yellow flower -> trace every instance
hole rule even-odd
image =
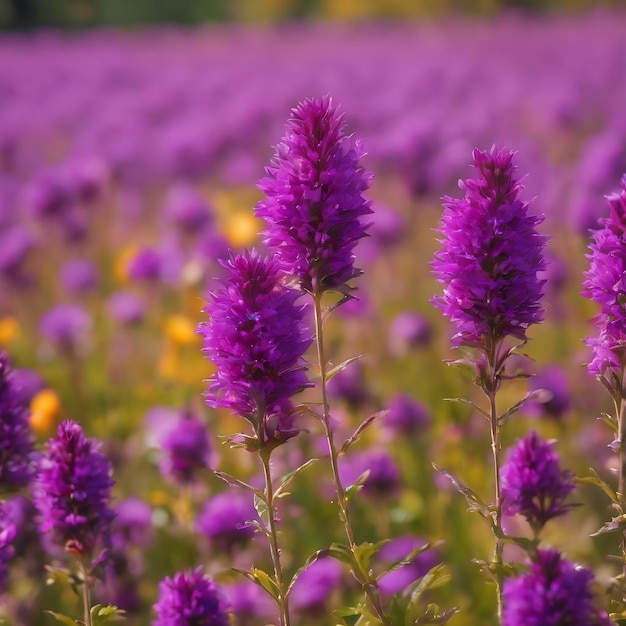
[[[235,248],[249,246],[255,242],[262,227],[262,222],[255,217],[252,213],[238,211],[231,216],[226,225],[226,237],[229,243]]]
[[[176,345],[191,345],[199,343],[200,337],[195,333],[196,325],[187,317],[181,314],[174,314],[165,319],[164,331],[167,338]]]
[[[4,346],[10,343],[16,336],[19,330],[19,325],[16,319],[12,317],[4,317],[0,319],[0,345]]]
[[[115,279],[120,283],[124,284],[128,283],[128,268],[130,261],[134,258],[137,253],[137,247],[133,245],[126,246],[128,247],[124,247],[115,261],[113,270]]]
[[[38,433],[44,433],[50,430],[61,408],[60,400],[56,392],[50,389],[43,389],[35,395],[30,404],[31,415],[29,420],[31,428]]]

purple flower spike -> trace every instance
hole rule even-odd
[[[70,352],[76,350],[86,339],[91,329],[91,316],[83,307],[73,304],[60,304],[47,312],[40,321],[40,331],[43,336],[60,350]]]
[[[527,436],[520,440],[510,453],[508,461],[500,470],[503,512],[510,515],[518,513],[524,516],[532,527],[538,530],[550,519],[565,513],[570,508],[563,502],[574,489],[573,475],[568,471],[560,469],[560,458],[553,449],[554,443],[543,440],[532,430]]]
[[[478,176],[458,183],[466,196],[461,199],[444,197],[444,211],[441,222],[442,247],[432,262],[433,274],[444,287],[443,293],[432,300],[455,325],[457,331],[451,340],[454,346],[483,347],[487,338],[496,343],[508,335],[524,340],[528,326],[541,322],[544,312],[540,302],[544,282],[538,279],[537,273],[546,269],[542,251],[547,238],[537,233],[535,228],[544,218],[528,214],[528,204],[516,198],[522,185],[514,178],[513,152],[493,147],[489,152],[474,150],[473,157]]]
[[[56,438],[50,439],[40,463],[40,470],[35,484],[34,501],[42,519],[41,528],[43,532],[52,532],[56,541],[64,546],[65,550],[80,555],[92,555],[97,544],[107,542],[114,513],[108,506],[110,491],[114,483],[111,477],[111,465],[99,450],[99,443],[85,437],[80,425],[67,419],[59,425]]]
[[[200,324],[198,331],[204,338],[204,353],[216,364],[217,370],[209,379],[211,384],[206,396],[209,406],[228,408],[251,423],[255,429],[255,435],[266,442],[280,443],[297,434],[298,430],[293,424],[291,397],[309,385],[302,363],[302,357],[312,340],[304,321],[305,307],[295,304],[300,295],[297,290],[286,288],[282,283],[282,275],[276,262],[261,256],[254,250],[230,258],[225,266],[230,275],[222,282],[222,289],[209,295],[209,302],[204,311],[210,315],[210,321]]]
[[[293,587],[290,595],[292,606],[300,612],[319,615],[328,612],[327,603],[334,590],[340,585],[342,578],[342,565],[332,557],[324,557],[315,561],[300,574]]]
[[[615,378],[621,379],[620,369],[626,361],[626,274],[626,244],[624,240],[626,229],[626,175],[622,179],[623,191],[607,196],[610,207],[610,217],[600,220],[601,228],[593,233],[590,247],[589,268],[585,273],[584,289],[582,294],[600,306],[600,312],[593,321],[599,330],[597,337],[589,337],[586,342],[592,349],[593,357],[587,368],[593,376],[605,378],[612,386]]]
[[[503,595],[504,608],[502,626],[539,626],[567,624],[569,626],[611,626],[613,623],[606,614],[594,606],[591,586],[594,577],[591,571],[568,561],[556,550],[539,550],[529,573],[518,577],[505,579]]]
[[[367,225],[361,219],[371,213],[370,202],[361,195],[371,185],[372,175],[359,165],[359,160],[364,154],[360,143],[345,135],[343,118],[329,97],[302,101],[293,111],[282,140],[276,147],[275,158],[266,170],[268,176],[260,180],[258,187],[268,197],[255,208],[256,215],[266,221],[265,244],[275,252],[286,271],[296,276],[302,289],[314,294],[330,290],[347,291],[347,281],[361,274],[354,266],[354,249],[359,240],[366,236]]]
[[[13,492],[27,485],[33,476],[33,452],[34,438],[29,426],[29,414],[26,401],[9,365],[7,354],[0,353],[0,492]]]
[[[15,550],[12,543],[16,535],[16,528],[9,515],[8,507],[4,502],[0,502],[0,594],[1,596],[7,585],[9,564],[15,554]]]
[[[186,573],[178,573],[173,578],[167,577],[159,585],[159,600],[153,607],[157,616],[152,622],[152,626],[228,626],[229,622],[228,615],[221,594],[212,579],[204,575],[200,566],[194,570]]]

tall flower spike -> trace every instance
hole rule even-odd
[[[584,289],[582,294],[600,306],[600,312],[594,320],[598,332],[597,336],[588,338],[586,342],[592,349],[593,356],[588,368],[590,373],[597,377],[603,377],[611,387],[615,386],[615,376],[618,380],[617,388],[620,392],[622,385],[620,371],[626,363],[626,180],[626,174],[622,179],[622,191],[606,196],[610,207],[610,217],[600,220],[601,228],[593,232],[588,256],[589,268],[585,273]]]
[[[114,483],[111,477],[111,465],[99,450],[99,443],[85,437],[80,425],[67,419],[59,425],[56,438],[50,439],[40,465],[40,470],[35,484],[34,501],[42,519],[41,528],[43,532],[52,532],[55,539],[67,551],[80,556],[95,557],[94,550],[100,543],[107,543],[114,513],[108,506],[110,491]]]
[[[362,273],[354,265],[354,248],[365,235],[369,225],[363,223],[362,218],[371,213],[370,202],[361,195],[370,186],[373,175],[358,164],[364,154],[360,142],[345,135],[343,119],[330,97],[302,101],[293,111],[282,140],[277,146],[274,159],[266,171],[268,176],[260,180],[258,187],[268,198],[258,203],[255,214],[266,221],[265,243],[276,254],[285,270],[297,278],[302,289],[314,294],[332,290],[348,293],[347,281]]]
[[[591,586],[594,576],[590,570],[576,565],[563,558],[557,550],[539,550],[529,573],[515,578],[507,578],[504,587],[504,603],[503,626],[543,626],[549,624],[575,626],[612,626],[612,622],[606,613],[594,606]]]
[[[559,458],[553,448],[555,443],[542,440],[536,432],[532,431],[520,441],[511,451],[508,461],[501,469],[501,479],[502,499],[504,512],[510,514],[520,513],[537,532],[549,519],[564,514],[570,508],[563,503],[567,497],[574,489],[573,476],[568,470],[561,470]]]
[[[33,461],[33,435],[29,426],[29,413],[21,391],[18,387],[6,354],[0,352],[0,493],[16,491],[29,483],[33,475],[34,468]]]
[[[203,351],[218,369],[209,379],[210,385],[206,398],[210,406],[228,408],[251,423],[256,436],[262,439],[258,444],[282,442],[297,434],[298,430],[293,422],[291,397],[309,385],[301,358],[313,339],[304,321],[305,307],[296,303],[300,293],[283,285],[283,274],[275,260],[269,259],[252,250],[230,258],[225,265],[229,275],[222,281],[222,288],[209,295],[209,301],[204,310],[210,315],[210,320],[199,325],[198,331],[204,338]]]
[[[151,626],[229,626],[228,614],[224,606],[224,602],[215,583],[209,577],[204,575],[201,566],[192,571],[177,574],[172,578],[167,577],[159,584],[159,601],[153,606],[157,616]]]
[[[538,279],[537,272],[546,269],[542,251],[547,238],[537,233],[535,228],[544,218],[528,214],[528,204],[517,198],[521,185],[514,177],[513,152],[493,146],[489,152],[474,149],[473,158],[478,177],[459,182],[459,187],[466,193],[463,199],[444,197],[444,210],[440,230],[443,246],[432,262],[433,274],[445,287],[442,295],[434,297],[433,301],[456,326],[457,331],[452,340],[454,346],[482,347],[487,337],[495,343],[507,336],[525,339],[528,327],[543,320],[543,309],[540,302],[544,282]]]

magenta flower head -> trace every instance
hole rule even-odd
[[[573,475],[569,471],[560,469],[560,458],[554,450],[554,441],[543,441],[536,432],[532,431],[519,441],[511,451],[507,461],[500,470],[502,503],[504,514],[514,515],[518,513],[525,517],[531,526],[538,531],[549,519],[566,513],[570,508],[565,503],[565,499],[574,489]]]
[[[456,333],[451,340],[454,346],[484,347],[489,340],[494,345],[507,336],[525,339],[528,326],[541,322],[544,313],[541,302],[543,283],[536,274],[546,268],[542,252],[547,238],[537,233],[536,227],[544,218],[528,214],[528,204],[517,198],[521,185],[514,177],[513,152],[494,147],[488,152],[475,149],[473,155],[477,176],[459,183],[466,196],[460,199],[444,197],[444,210],[440,228],[442,247],[432,262],[433,274],[444,287],[443,294],[435,297],[432,302],[456,325]]]
[[[198,331],[204,338],[204,352],[218,369],[209,379],[210,385],[206,398],[209,406],[228,408],[251,423],[258,445],[282,443],[299,432],[294,424],[291,397],[309,385],[301,358],[313,339],[305,322],[305,307],[297,304],[300,292],[283,285],[283,274],[275,260],[266,258],[252,250],[239,255],[233,255],[225,265],[229,275],[222,281],[221,289],[209,294],[209,301],[204,311],[210,315],[210,320],[199,325]]]
[[[594,320],[599,335],[587,338],[587,343],[592,349],[593,357],[587,368],[593,376],[604,378],[611,387],[617,386],[621,390],[621,379],[620,370],[626,362],[626,243],[624,239],[626,231],[626,174],[621,181],[623,188],[621,192],[612,194],[607,197],[610,208],[610,217],[600,220],[601,228],[593,232],[588,256],[589,268],[585,273],[584,289],[582,294],[600,306],[600,312]]]
[[[563,558],[558,551],[545,549],[538,551],[536,559],[532,564],[529,573],[515,578],[506,578],[504,583],[503,600],[503,626],[544,626],[549,624],[575,626],[611,626],[613,623],[606,614],[594,605],[594,598],[591,586],[594,578],[593,573],[588,569],[577,565]]]
[[[192,571],[176,574],[173,578],[167,577],[159,584],[159,599],[153,607],[156,613],[156,618],[152,622],[152,626],[229,626],[229,620],[224,601],[217,587],[211,578],[203,574],[202,568],[198,567]]]
[[[9,565],[15,554],[15,550],[12,543],[16,535],[16,528],[14,523],[9,516],[9,506],[5,503],[0,501],[0,596],[7,586]]]
[[[328,601],[335,590],[342,584],[342,565],[332,557],[323,557],[318,559],[301,572],[293,586],[290,594],[291,604],[299,613],[305,613],[319,617],[328,613]]]
[[[5,353],[0,352],[0,495],[4,492],[14,492],[27,485],[33,476],[34,471],[33,454],[34,438],[29,425],[29,413],[26,401],[10,366],[8,358]]]
[[[107,543],[114,514],[107,504],[114,481],[111,477],[111,465],[101,452],[99,443],[84,436],[81,426],[70,420],[66,420],[59,425],[56,438],[48,440],[34,488],[34,502],[41,516],[41,531],[52,532],[55,541],[72,554],[94,556],[94,550],[98,545]]]
[[[362,221],[365,216],[371,213],[370,202],[361,195],[371,184],[372,174],[364,170],[358,161],[364,154],[360,143],[345,134],[343,118],[330,97],[302,101],[293,111],[282,140],[276,147],[275,158],[266,170],[268,176],[260,180],[258,187],[268,198],[258,203],[255,214],[266,221],[265,243],[278,257],[285,270],[297,278],[302,289],[310,293],[320,293],[331,290],[347,293],[347,281],[362,273],[354,265],[354,249],[360,239],[364,237],[369,226]]]

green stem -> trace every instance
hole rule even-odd
[[[285,592],[284,577],[280,557],[280,550],[278,544],[276,521],[276,514],[274,500],[274,491],[270,468],[270,457],[271,451],[262,447],[259,453],[263,466],[265,481],[265,497],[268,510],[269,540],[270,550],[277,584],[279,592],[278,602],[281,626],[290,626],[290,621],[288,603],[288,598]]]
[[[330,411],[327,393],[326,368],[326,361],[324,353],[322,307],[321,302],[323,293],[313,294],[315,318],[315,328],[317,352],[321,381],[321,389],[323,412],[323,422],[329,449],[330,462],[335,486],[339,511],[339,517],[344,527],[350,550],[353,556],[352,572],[360,584],[376,617],[386,626],[391,626],[391,620],[385,615],[382,605],[378,584],[374,576],[364,569],[356,555],[357,546],[348,510],[348,499],[339,474],[338,454],[334,440],[334,436],[330,422]]]
[[[624,490],[626,483],[626,421],[624,418],[624,414],[626,407],[623,396],[623,392],[621,389],[618,397],[616,393],[615,404],[616,415],[618,427],[619,451],[618,494],[619,503],[622,513],[626,509],[624,495]],[[626,578],[626,531],[622,532],[621,544],[623,563],[623,573]]]
[[[91,600],[90,591],[89,574],[82,558],[79,560],[79,566],[82,579],[82,594],[85,626],[92,626],[91,613]]]
[[[497,342],[490,340],[486,354],[488,363],[488,379],[485,385],[484,390],[489,402],[491,445],[494,474],[495,496],[495,517],[494,521],[496,528],[501,529],[502,511],[500,477],[500,423],[496,405],[496,396],[498,385],[496,367],[498,347]],[[496,567],[495,575],[497,599],[497,608],[498,622],[502,623],[503,605],[502,593],[503,589],[503,578],[500,567],[503,562],[503,543],[496,535],[493,562]]]

